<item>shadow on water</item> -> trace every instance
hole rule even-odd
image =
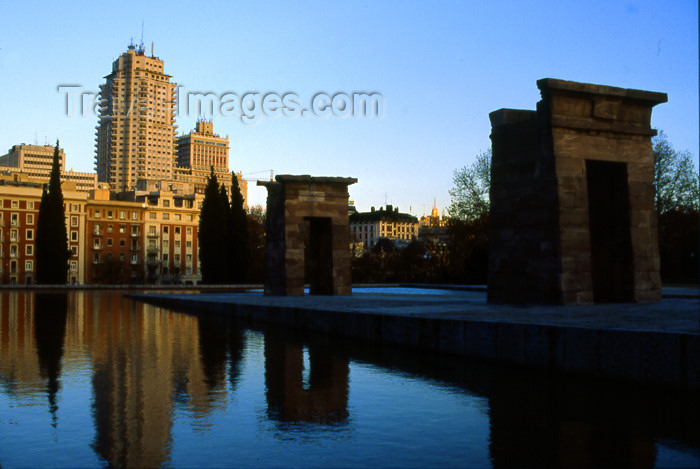
[[[117,467],[178,465],[173,449],[177,443],[186,449],[188,442],[173,435],[177,414],[195,427],[208,425],[238,395],[242,404],[256,397],[245,394],[251,383],[243,379],[244,365],[262,351],[264,389],[256,391],[262,400],[264,418],[280,433],[322,426],[351,428],[356,422],[350,401],[351,374],[357,365],[368,365],[384,374],[395,374],[431,382],[460,394],[484,399],[487,403],[490,463],[495,467],[653,467],[664,461],[662,452],[676,449],[696,460],[700,450],[700,430],[696,422],[700,411],[700,393],[537,370],[467,359],[462,357],[344,339],[318,333],[308,334],[273,326],[244,323],[222,314],[190,315],[131,302],[118,295],[93,293],[75,296],[35,294],[32,320],[29,311],[30,300],[0,298],[0,368],[6,376],[0,376],[19,400],[23,386],[32,391],[34,384],[46,385],[52,427],[59,427],[57,394],[69,399],[70,386],[61,379],[62,368],[70,367],[79,349],[88,359],[92,392],[91,415],[88,419],[94,429],[90,446],[102,464]],[[445,442],[444,450],[459,454],[463,450]],[[36,354],[22,337],[34,337]],[[255,431],[243,426],[241,432]]]
[[[470,394],[488,399],[490,427],[489,448],[493,467],[655,467],[657,463],[657,442],[669,442],[696,455],[700,454],[700,429],[696,423],[700,411],[700,393],[605,379],[599,379],[469,359],[461,357],[343,339],[317,334],[294,333],[274,326],[266,326],[260,329],[265,333],[267,398],[270,418],[287,422],[343,420],[347,418],[347,408],[348,363],[357,362],[457,387]],[[314,394],[300,383],[301,350],[309,350],[311,369],[315,369],[313,350],[320,364],[316,369],[323,377],[327,392]]]
[[[57,395],[60,385],[61,360],[62,360],[67,318],[68,302],[67,293],[39,293],[35,294],[34,317],[34,328],[38,360],[41,377],[47,380],[46,388],[53,427],[57,426]]]

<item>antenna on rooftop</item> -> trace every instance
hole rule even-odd
[[[141,34],[140,49],[143,50],[144,48],[143,38],[144,28],[144,22],[142,19],[142,29]]]

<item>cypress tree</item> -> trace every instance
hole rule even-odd
[[[59,143],[57,139],[53,157],[52,168],[48,185],[43,186],[37,221],[36,246],[36,257],[37,271],[36,282],[42,284],[65,284],[68,267],[68,263],[71,253],[68,249],[68,243],[63,196],[60,179],[59,150]]]
[[[244,206],[244,200],[241,193],[236,174],[232,171],[232,177],[230,193],[229,220],[229,265],[230,281],[233,283],[244,283],[247,277],[249,264],[249,240],[247,215]]]
[[[219,190],[216,211],[217,209],[218,228],[216,241],[218,248],[217,267],[218,277],[218,283],[224,284],[231,283],[232,279],[231,272],[231,260],[230,227],[230,218],[228,198],[225,186],[222,182]]]
[[[219,195],[219,185],[212,165],[210,175],[208,179],[200,215],[198,234],[199,256],[201,267],[202,284],[212,284],[217,282],[218,273],[217,258],[221,253],[217,252],[217,229],[220,229],[220,220],[217,220],[217,210]]]

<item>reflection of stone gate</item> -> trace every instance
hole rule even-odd
[[[353,178],[327,177],[313,177],[306,175],[278,175],[275,182],[257,182],[268,189],[265,261],[265,295],[303,295],[305,274],[310,282],[310,294],[341,295],[351,294],[351,262],[348,205],[348,186],[358,181]]]
[[[538,80],[542,96],[536,111],[501,109],[490,114],[492,126],[491,224],[488,301],[523,303],[561,303],[635,301],[659,301],[661,291],[653,185],[654,167],[650,138],[657,132],[650,128],[651,107],[667,101],[667,94],[548,79]]]

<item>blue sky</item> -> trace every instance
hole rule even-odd
[[[357,2],[87,2],[69,6],[62,2],[6,2],[0,32],[0,154],[16,143],[52,143],[59,137],[68,157],[67,166],[80,171],[93,171],[95,114],[66,116],[65,95],[58,92],[58,85],[79,85],[86,91],[97,91],[112,63],[132,41],[140,42],[143,21],[143,43],[165,62],[165,72],[188,92],[284,94],[296,93],[302,106],[309,107],[315,93],[379,92],[384,98],[383,118],[325,117],[263,117],[253,126],[238,118],[213,115],[215,131],[230,138],[230,168],[253,178],[265,178],[271,168],[277,173],[356,177],[360,182],[350,187],[350,197],[361,211],[388,203],[419,216],[429,212],[435,197],[441,210],[448,205],[453,170],[471,164],[476,154],[490,147],[488,113],[500,108],[534,109],[540,95],[535,80],[546,77],[666,92],[670,101],[653,109],[652,125],[665,131],[676,148],[698,154],[698,13],[696,1],[623,1]],[[191,131],[198,116],[193,113],[177,117],[179,132]],[[249,202],[265,204],[266,191],[250,183]]]

